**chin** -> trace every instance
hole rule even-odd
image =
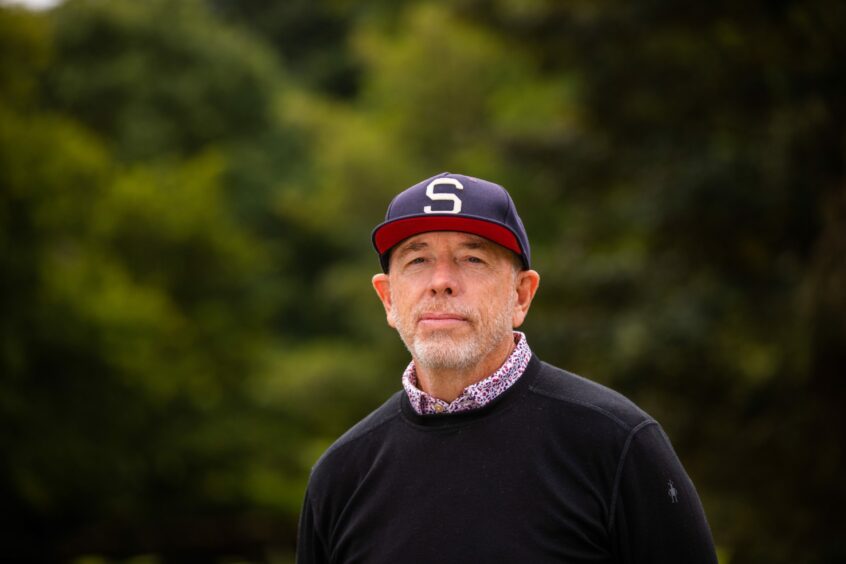
[[[478,363],[481,355],[478,345],[470,339],[455,339],[442,335],[438,338],[415,339],[411,352],[418,364],[431,369],[442,369],[461,370],[466,369]]]

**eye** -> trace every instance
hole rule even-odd
[[[408,261],[407,265],[410,265],[421,264],[425,262],[425,258],[423,257],[415,257]]]
[[[470,256],[466,258],[466,261],[471,263],[478,264],[484,264],[484,260],[476,256]]]

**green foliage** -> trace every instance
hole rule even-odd
[[[70,0],[50,14],[54,22],[56,61],[47,78],[47,90],[54,107],[66,111],[114,143],[118,156],[131,160],[171,154],[191,154],[211,143],[220,144],[241,141],[264,132],[271,118],[272,100],[280,72],[269,53],[252,38],[216,21],[197,0],[179,2],[156,0],[140,3],[97,0]]]
[[[222,18],[248,28],[266,41],[298,79],[314,88],[337,96],[348,97],[355,93],[359,79],[357,66],[346,44],[356,9],[351,3],[331,2],[315,2],[308,0],[290,0],[283,2],[271,0],[254,0],[250,2],[242,2],[238,0],[208,0],[212,7]]]
[[[11,107],[22,108],[29,104],[36,90],[38,74],[46,65],[50,48],[48,27],[44,21],[22,10],[5,9],[0,12],[0,29],[15,31],[0,35],[0,99]]]
[[[224,554],[265,561],[293,550],[297,512],[310,466],[332,440],[396,389],[407,357],[367,283],[378,266],[367,236],[396,191],[438,171],[452,170],[495,179],[511,189],[531,236],[542,287],[525,328],[540,357],[625,391],[663,422],[698,486],[724,561],[835,563],[844,557],[840,533],[842,443],[844,388],[840,374],[846,360],[846,198],[844,194],[844,10],[834,0],[683,7],[660,3],[486,1],[390,3],[70,0],[45,14],[0,7],[0,401],[0,538],[10,559],[39,560],[128,557],[218,559]]]

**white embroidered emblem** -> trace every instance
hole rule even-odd
[[[668,495],[671,499],[671,503],[678,503],[678,492],[671,480],[668,480]]]
[[[457,214],[461,212],[462,202],[455,193],[438,193],[434,192],[435,186],[443,184],[453,185],[457,190],[463,190],[463,186],[458,180],[450,178],[438,178],[428,184],[426,190],[426,196],[433,201],[451,201],[453,204],[453,208],[448,210],[433,210],[429,204],[423,208],[424,213],[446,213]]]

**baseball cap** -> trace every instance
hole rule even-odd
[[[527,234],[509,193],[500,185],[481,179],[463,175],[444,172],[414,185],[397,195],[388,206],[385,220],[372,231],[372,242],[379,256],[383,272],[388,273],[391,249],[403,240],[420,233],[435,231],[455,231],[475,234],[490,240],[516,253],[521,259],[524,269],[530,269],[530,248]]]

